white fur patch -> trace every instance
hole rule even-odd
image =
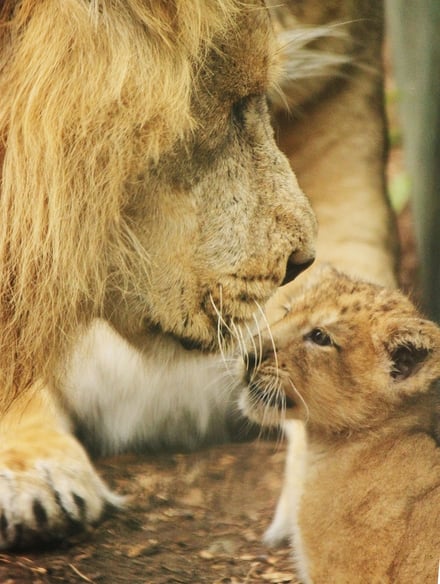
[[[305,442],[305,432],[303,423],[296,420],[289,420],[284,422],[283,427],[284,432],[288,441],[284,481],[282,491],[278,501],[274,516],[270,525],[264,535],[264,541],[267,545],[272,546],[280,545],[285,540],[290,540],[294,535],[297,510],[301,493],[304,472]]]
[[[203,443],[227,439],[227,419],[235,407],[234,390],[234,379],[219,356],[209,356],[183,349],[177,341],[163,337],[151,340],[145,353],[135,349],[102,320],[96,320],[79,341],[70,359],[62,393],[71,415],[80,426],[84,440],[97,453],[114,453],[130,447],[152,447],[193,448]]]

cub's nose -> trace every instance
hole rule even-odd
[[[298,254],[297,252],[290,255],[288,259],[285,276],[281,284],[281,286],[285,285],[293,280],[305,270],[313,264],[315,258],[312,256],[307,257],[305,254]]]
[[[256,354],[252,352],[249,352],[245,360],[245,366],[244,379],[247,384],[249,384],[253,375],[255,374],[256,369],[258,361]]]
[[[258,367],[269,357],[274,354],[273,352],[274,350],[272,345],[269,347],[263,347],[258,355],[255,352],[249,351],[246,356],[244,360],[245,367],[244,378],[245,382],[249,384],[255,376],[258,370]],[[257,343],[259,340],[257,338]]]

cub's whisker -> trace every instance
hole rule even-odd
[[[284,392],[278,384],[278,391],[280,391],[281,405],[281,409],[279,412],[279,432],[277,432],[276,449],[280,446],[283,441],[284,435],[283,428],[286,417],[286,396]]]
[[[273,425],[277,425],[283,414],[277,409],[278,399],[280,395],[279,392],[279,385],[276,379],[271,379],[270,383],[262,384],[262,388],[263,394],[262,398],[263,408],[263,424]]]
[[[297,397],[298,397],[302,404],[306,412],[305,419],[306,424],[309,420],[310,415],[309,414],[309,408],[306,402],[301,394],[295,385],[290,377],[287,377],[288,381],[291,386],[293,391]]]

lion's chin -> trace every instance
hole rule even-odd
[[[192,352],[198,352],[211,355],[216,354],[223,354],[232,352],[237,348],[237,343],[233,337],[229,336],[223,336],[221,340],[221,347],[220,345],[217,336],[210,341],[205,341],[188,337],[172,334],[171,337],[180,344],[181,347],[187,351]]]
[[[151,323],[144,319],[141,330],[136,334],[132,336],[139,340],[136,344],[142,343],[142,339],[149,338],[156,338],[171,339],[187,351],[208,354],[222,354],[231,352],[236,348],[239,341],[237,335],[232,332],[249,321],[244,319],[237,319],[233,326],[230,327],[226,322],[220,324],[208,321],[207,326],[197,328],[194,335],[190,334],[181,333],[164,329],[159,323]],[[252,321],[249,326],[253,326]]]
[[[165,341],[171,341],[186,351],[194,353],[200,353],[208,355],[219,354],[233,349],[235,344],[232,338],[223,337],[221,349],[219,346],[218,339],[215,335],[211,338],[199,339],[165,331],[158,325],[150,326],[145,326],[143,333],[129,339],[137,345],[143,345],[145,340],[153,338],[157,339],[160,338]]]
[[[201,341],[186,337],[180,337],[176,335],[171,335],[185,350],[195,352],[193,351],[211,354],[212,353],[217,352],[216,348],[212,344],[208,344]]]

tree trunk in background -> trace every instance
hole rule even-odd
[[[400,95],[401,116],[404,135],[406,158],[412,186],[412,202],[420,263],[420,277],[425,308],[432,318],[440,322],[440,0],[387,0],[387,15],[393,52],[394,67]]]

